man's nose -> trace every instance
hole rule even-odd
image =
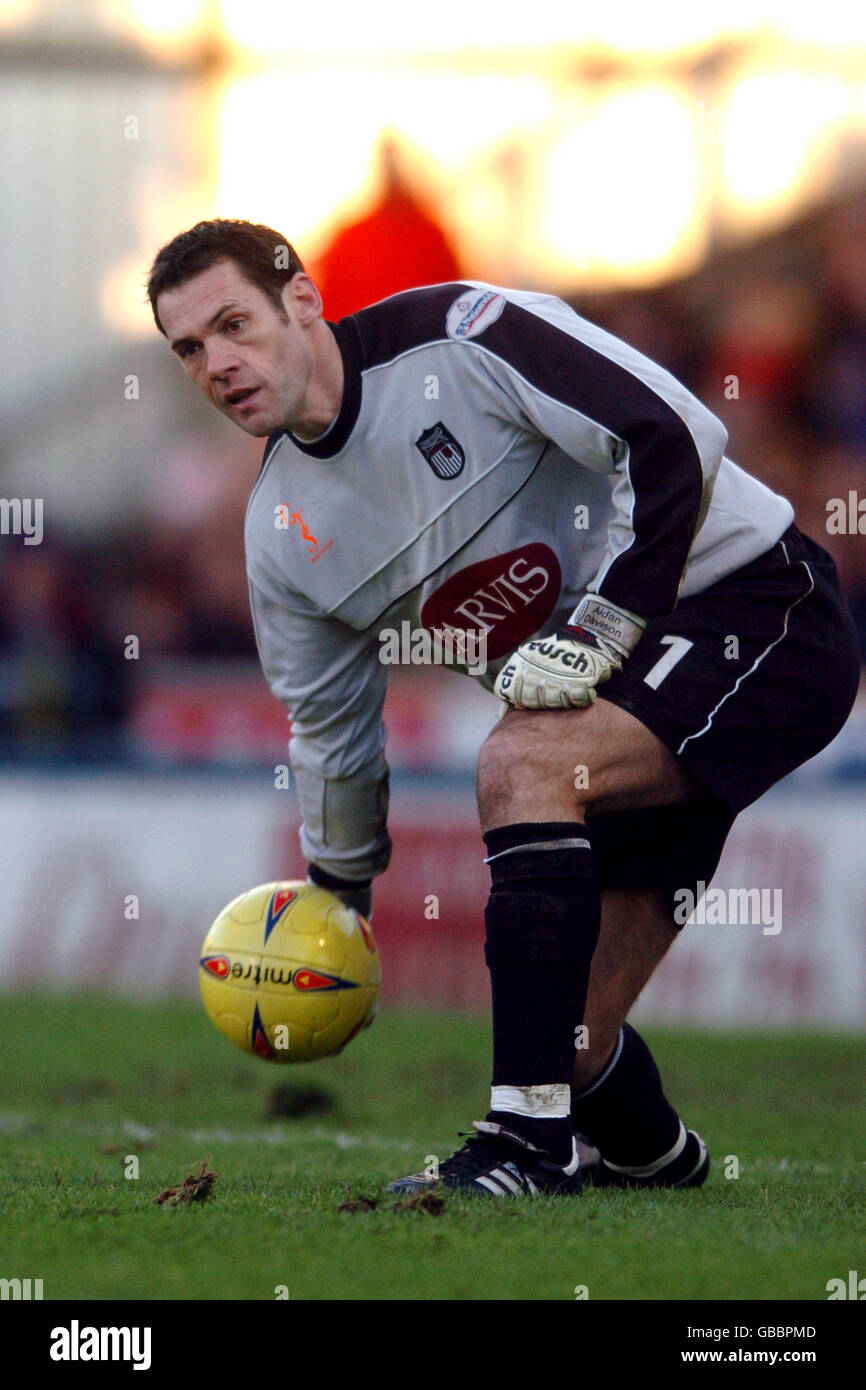
[[[228,371],[239,366],[240,362],[238,355],[232,344],[227,342],[217,342],[206,346],[206,368],[209,379],[215,381],[225,376]]]

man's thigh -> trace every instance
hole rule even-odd
[[[632,714],[688,765],[704,787],[727,804],[733,817],[828,744],[845,722],[857,692],[860,670],[856,633],[840,589],[833,561],[820,546],[792,526],[780,542],[764,555],[704,591],[682,599],[670,616],[650,621],[634,652],[598,693],[600,702],[614,703]]]
[[[676,757],[650,729],[631,713],[609,702],[599,701],[585,708],[570,710],[509,710],[493,730],[480,751],[478,771],[478,802],[483,831],[522,821],[571,820],[623,810],[678,802],[701,794],[700,784],[682,760]]]

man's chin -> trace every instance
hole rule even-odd
[[[233,412],[229,410],[221,411],[229,420],[243,431],[253,437],[267,437],[279,427],[260,416],[247,420],[240,418]]]

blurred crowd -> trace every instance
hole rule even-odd
[[[760,244],[720,256],[687,281],[645,294],[615,297],[574,307],[666,366],[724,421],[729,433],[728,456],[793,502],[797,524],[833,554],[859,631],[863,659],[866,664],[866,192],[812,214],[796,226]],[[844,502],[848,529],[840,535],[835,500]]]
[[[121,748],[144,680],[157,660],[199,662],[255,657],[243,557],[243,514],[255,470],[252,454],[215,451],[211,441],[193,438],[174,443],[154,475],[152,507],[134,522],[93,544],[47,534],[38,547],[11,536],[0,537],[0,752],[11,755],[60,750],[101,756]],[[666,366],[723,419],[730,433],[729,456],[792,500],[799,525],[834,554],[855,617],[866,662],[866,503],[862,533],[831,535],[826,528],[830,499],[866,499],[866,200],[864,196],[825,210],[755,247],[716,256],[689,280],[652,291],[571,300],[575,308]],[[315,271],[323,286],[327,318],[415,283],[440,281],[464,273],[483,280],[483,267],[462,266],[429,210],[394,183],[366,219],[341,231]],[[240,440],[239,451],[249,443],[260,456],[261,442]],[[376,266],[375,293],[370,292],[370,265]]]

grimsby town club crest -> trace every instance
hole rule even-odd
[[[465,463],[465,455],[461,446],[441,421],[422,433],[415,443],[435,474],[441,479],[450,479],[460,475]]]

